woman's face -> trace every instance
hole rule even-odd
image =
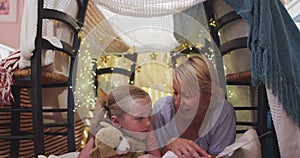
[[[173,80],[173,102],[176,114],[176,116],[182,119],[187,120],[191,120],[195,117],[199,117],[201,115],[205,115],[205,113],[209,104],[210,100],[210,95],[206,93],[198,92],[193,93],[195,94],[190,94],[186,91],[183,89],[182,89],[180,85]]]
[[[123,128],[127,135],[134,137],[138,139],[143,140],[147,137],[149,131],[150,132],[152,130],[152,126],[150,117],[151,115],[152,109],[151,100],[149,103],[148,99],[137,99],[136,102],[140,105],[142,105],[142,108],[134,108],[128,113],[124,113],[122,117],[122,118],[119,119],[121,127]],[[137,109],[139,110],[134,110]]]

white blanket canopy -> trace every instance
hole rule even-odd
[[[94,3],[103,6],[107,8],[113,12],[124,15],[137,16],[148,17],[166,15],[177,13],[187,9],[188,8],[202,2],[207,1],[205,0],[94,0]]]

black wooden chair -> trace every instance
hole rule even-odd
[[[251,70],[244,71],[236,72],[234,73],[226,74],[226,86],[246,86],[250,88],[251,105],[245,106],[234,105],[234,108],[237,113],[241,111],[243,112],[247,112],[252,116],[253,120],[248,121],[242,120],[237,119],[236,123],[237,127],[242,127],[241,129],[237,129],[236,132],[238,134],[242,134],[248,130],[246,129],[252,128],[256,129],[259,136],[263,136],[259,139],[261,140],[263,156],[266,156],[264,149],[268,146],[267,139],[271,138],[273,141],[273,149],[274,153],[273,157],[279,157],[279,151],[277,142],[276,135],[273,125],[268,125],[268,114],[269,108],[265,86],[253,87],[251,84]],[[215,11],[214,1],[208,1],[204,3],[208,21],[211,24],[209,29],[212,37],[217,45],[222,56],[230,55],[233,53],[243,53],[252,52],[248,49],[247,40],[248,36],[242,37],[238,37],[229,40],[225,42],[220,41],[220,31],[224,28],[233,26],[236,22],[244,20],[233,10],[230,11],[221,16],[217,17]]]
[[[0,108],[0,112],[10,116],[11,122],[4,124],[7,128],[10,128],[11,135],[0,135],[0,140],[10,141],[10,150],[7,156],[12,157],[26,156],[31,157],[32,153],[36,156],[45,154],[45,145],[47,145],[45,136],[50,135],[57,138],[56,140],[67,140],[67,151],[75,151],[76,147],[75,142],[74,101],[72,89],[72,78],[73,70],[80,45],[81,38],[80,36],[84,21],[88,0],[77,0],[77,6],[78,8],[77,15],[74,17],[62,11],[55,9],[45,7],[44,0],[38,0],[38,8],[37,29],[35,41],[35,49],[32,56],[30,68],[15,70],[13,74],[14,85],[12,87],[13,94],[15,101],[11,106],[4,106],[8,108]],[[41,62],[41,54],[43,50],[54,50],[53,53],[62,53],[69,57],[69,76],[51,72],[45,72],[42,67]],[[43,23],[50,20],[66,25],[71,33],[70,43],[61,39],[60,41],[63,47],[61,48],[56,47],[42,37],[44,31]],[[58,109],[54,108],[43,108],[42,99],[42,89],[54,88],[57,87],[66,87],[68,92],[67,97],[67,107]],[[64,113],[67,117],[67,122],[56,122],[47,124],[43,122],[43,117],[44,113]],[[32,118],[32,128],[24,128],[24,117],[28,117]],[[20,151],[20,146],[29,149],[31,144],[34,146],[34,151],[29,152]],[[31,102],[24,101],[24,92],[26,93],[29,88],[30,98],[26,98]],[[53,154],[51,151],[59,150],[65,147],[61,146],[51,150],[48,154]],[[58,142],[53,140],[52,144],[48,144],[48,149],[55,145]],[[22,146],[22,142],[32,142],[33,139],[33,143],[28,143],[29,146]],[[24,104],[29,104],[30,106],[24,106]],[[68,138],[60,138],[63,136]],[[59,155],[63,153],[55,153]]]

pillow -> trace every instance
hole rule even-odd
[[[55,155],[51,155],[47,158],[72,158],[77,158],[79,154],[79,152],[71,152],[61,155],[57,156]],[[44,155],[38,155],[38,158],[46,158],[48,157]]]
[[[222,152],[217,155],[217,158],[260,158],[262,157],[261,152],[261,145],[256,130],[252,129],[250,129],[247,131],[231,145],[226,147]]]

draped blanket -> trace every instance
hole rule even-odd
[[[13,73],[13,70],[17,68],[19,63],[20,56],[20,52],[19,50],[14,52],[7,57],[0,61],[0,74],[1,72],[0,81],[0,106],[7,105],[11,104],[14,100],[13,96],[11,92],[11,85],[13,85],[13,81],[12,77]]]
[[[178,13],[189,8],[190,7],[202,2],[207,1],[205,0],[125,0],[94,0],[93,2],[96,4],[103,6],[113,12],[123,15],[127,15],[137,17],[152,17],[157,16],[168,15]]]
[[[252,63],[251,67],[252,75],[252,85],[257,86],[263,84],[267,84],[268,87],[272,87],[272,93],[277,96],[280,102],[282,102],[284,110],[287,112],[288,116],[292,118],[294,122],[300,126],[300,61],[300,34],[299,30],[283,5],[279,0],[223,0],[229,5],[249,24],[251,29],[248,40],[248,45],[252,52]]]

